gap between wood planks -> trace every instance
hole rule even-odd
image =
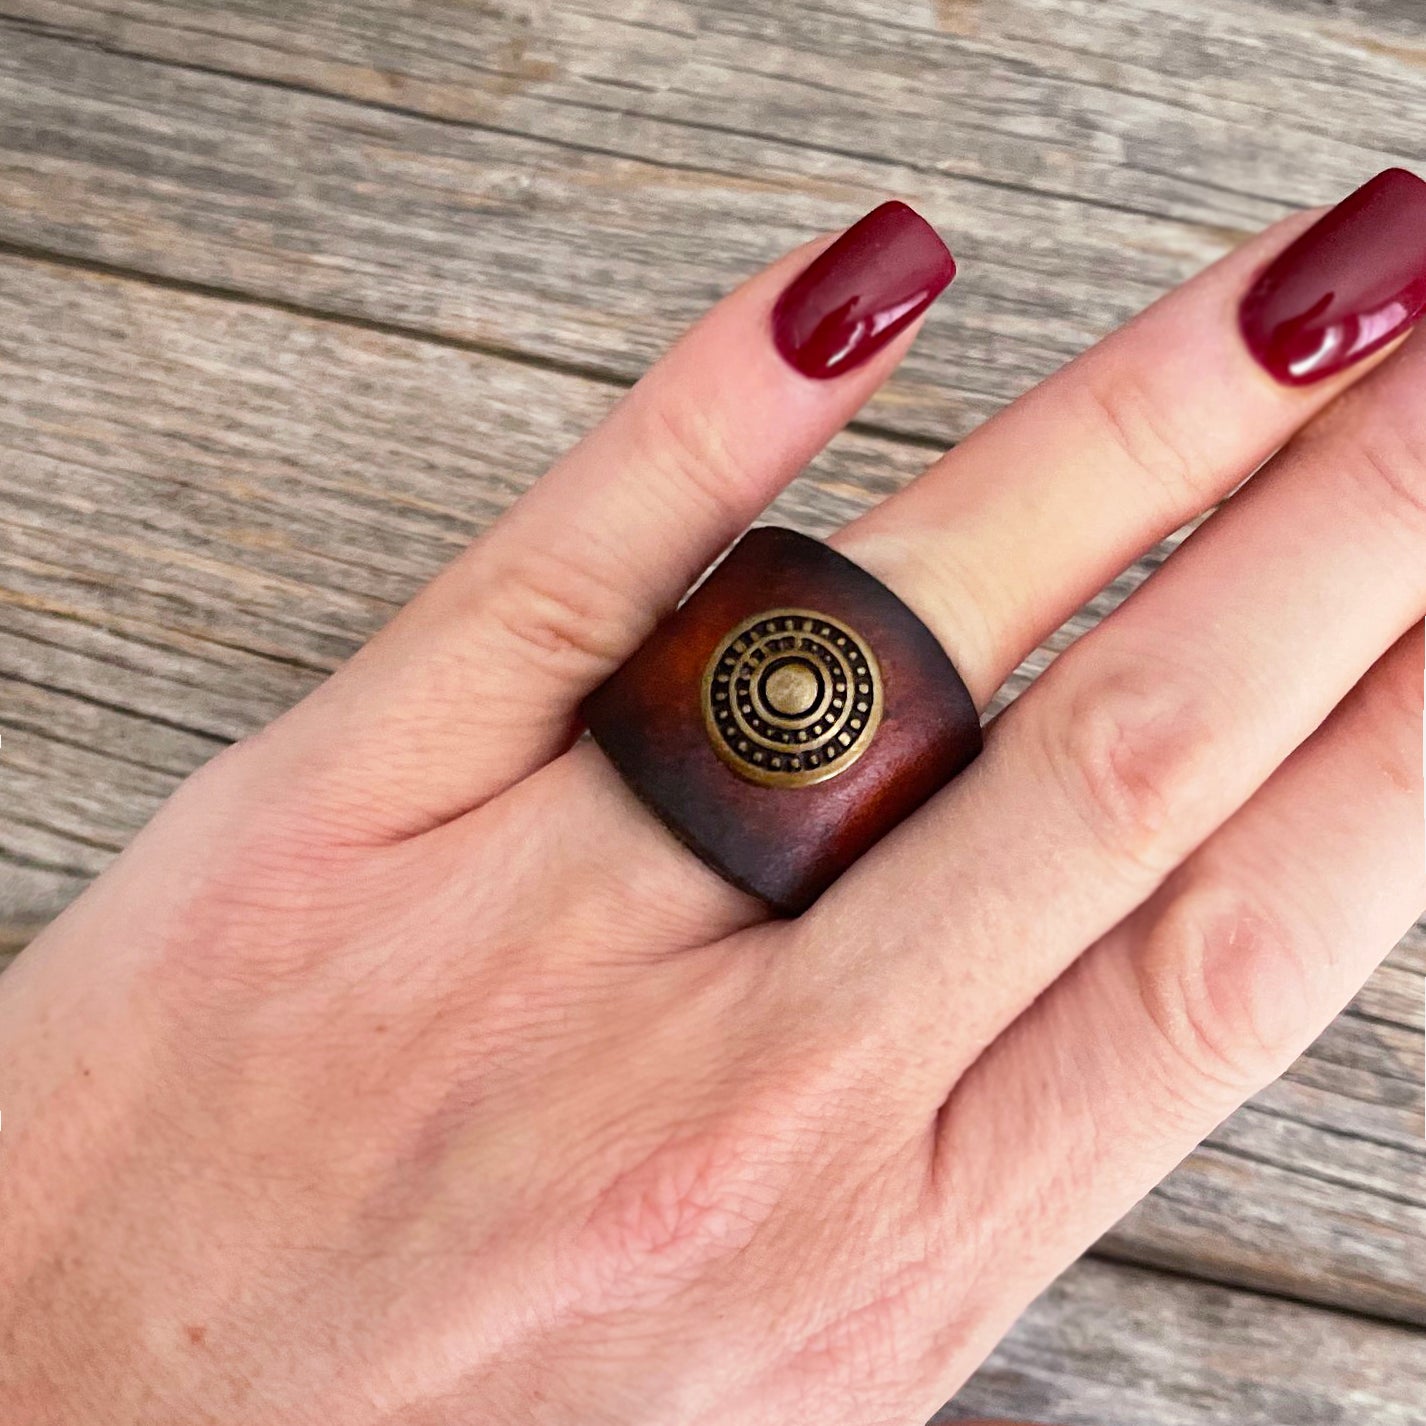
[[[0,255],[147,285],[153,288],[273,311],[305,319],[473,354],[540,371],[578,378],[621,390],[629,390],[637,380],[619,372],[497,344],[443,334],[421,328],[260,295],[238,288],[197,281],[77,256],[0,238]],[[929,450],[941,455],[955,444],[863,420],[852,420],[842,429],[912,448]]]

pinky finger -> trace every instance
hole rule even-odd
[[[986,1312],[1003,1327],[1038,1289],[1092,1243],[1244,1100],[1284,1071],[1347,1002],[1426,905],[1426,847],[1422,779],[1423,637],[1417,626],[1377,663],[1343,704],[1239,813],[1192,855],[1149,901],[1089,951],[977,1060],[943,1108],[936,1173],[956,1217],[985,1223],[995,1271],[985,1288],[1001,1309]]]

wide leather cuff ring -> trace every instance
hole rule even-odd
[[[935,636],[887,586],[827,545],[788,529],[766,526],[749,532],[629,660],[586,699],[581,710],[592,736],[642,802],[695,854],[729,881],[788,915],[804,910],[844,870],[976,757],[983,745],[979,720],[970,693]]]

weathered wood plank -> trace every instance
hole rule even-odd
[[[952,438],[1143,302],[1284,208],[1329,199],[1385,163],[1418,160],[1426,69],[1377,42],[1367,20],[1338,12],[1310,25],[1271,5],[1230,0],[1108,0],[1087,9],[1045,0],[857,4],[623,3],[433,0],[394,8],[382,0],[194,6],[181,0],[4,0],[10,23],[0,67],[0,109],[12,114],[0,232],[12,240],[586,365],[627,381],[714,292],[805,233],[836,226],[888,192],[913,199],[947,230],[964,261],[963,280],[875,416],[893,428]],[[88,49],[44,38],[78,36]]]
[[[13,258],[0,260],[0,560],[0,763],[6,807],[0,830],[0,928],[15,945],[95,874],[183,774],[305,693],[606,408],[617,391],[584,377],[309,317]],[[1426,1323],[1426,1148],[1422,1141],[1422,988],[1426,934],[1416,934],[1291,1074],[1224,1127],[1106,1240],[1105,1251]],[[917,472],[927,453],[881,437],[849,432],[787,494],[778,513],[809,530],[824,531]],[[1137,581],[1141,566],[1052,643],[1061,643]]]
[[[1315,168],[1421,151],[1419,133],[1403,103],[1419,97],[1422,81],[1411,56],[1381,44],[1379,6],[1367,17],[1331,3],[1311,25],[1279,6],[1235,0],[1100,0],[1092,9],[1043,0],[997,3],[796,0],[771,9],[733,0],[662,4],[435,0],[395,8],[379,0],[313,0],[196,7],[184,0],[8,0],[4,12],[117,50],[207,67],[581,146],[601,143],[655,162],[681,158],[692,128],[714,136],[725,160],[743,155],[728,140],[757,140],[764,163],[778,151],[856,155],[947,176],[1231,226],[1261,215],[1263,203],[1309,201],[1291,190],[1312,178],[1290,158],[1310,151]]]
[[[626,383],[723,289],[804,237],[845,222],[890,193],[911,198],[945,229],[965,264],[962,278],[869,418],[889,428],[949,441],[1227,245],[1231,233],[922,173],[903,164],[795,149],[759,158],[764,142],[659,125],[661,158],[623,157],[605,151],[135,59],[45,38],[0,22],[0,107],[7,142],[0,154],[0,240],[381,322],[592,370]],[[691,149],[680,158],[672,139],[686,132]]]
[[[1083,1260],[1063,1276],[1030,1310],[936,1422],[990,1417],[1080,1426],[1420,1426],[1426,1399],[1426,1333],[1150,1272]]]

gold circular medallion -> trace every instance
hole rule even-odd
[[[881,718],[883,695],[879,666],[869,645],[843,622],[807,609],[772,609],[741,622],[720,643],[705,668],[702,683],[702,705],[706,730],[716,753],[740,775],[759,784],[776,787],[804,786],[830,778],[850,767],[869,745]]]

